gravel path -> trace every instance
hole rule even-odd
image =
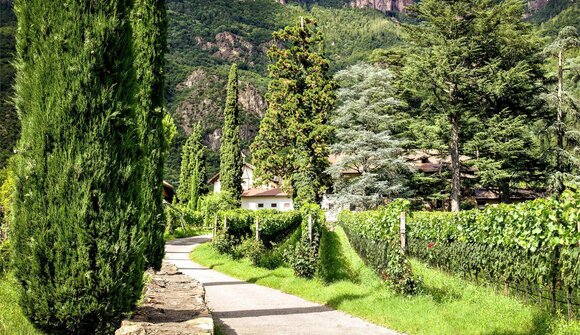
[[[166,243],[166,260],[176,265],[180,271],[201,282],[206,290],[206,301],[221,329],[228,334],[249,335],[257,334],[262,335],[273,335],[277,334],[290,335],[355,335],[359,334],[370,335],[398,335],[398,333],[324,306],[269,288],[238,280],[195,263],[189,259],[189,254],[195,246],[208,241],[211,236],[200,236],[174,240]]]

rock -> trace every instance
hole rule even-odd
[[[123,321],[120,328],[116,331],[114,335],[179,335],[192,334],[209,335],[213,334],[213,321],[212,316],[205,302],[205,290],[201,284],[177,270],[175,266],[164,263],[161,271],[152,274],[152,279],[148,285],[142,305],[138,307],[131,319]]]

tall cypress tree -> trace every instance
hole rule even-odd
[[[241,201],[242,185],[242,171],[243,163],[241,151],[238,98],[238,83],[237,64],[231,65],[227,87],[227,93],[226,102],[224,110],[224,124],[222,130],[222,134],[220,152],[220,173],[221,191],[229,195],[238,203]]]
[[[199,197],[207,192],[206,181],[206,149],[202,142],[202,131],[201,124],[199,121],[195,126],[190,136],[187,140],[182,150],[182,155],[180,179],[180,184],[178,190],[179,199],[183,203],[187,204],[188,207],[194,210],[198,210],[198,203]]]
[[[325,171],[329,165],[328,156],[329,152],[328,145],[332,128],[328,123],[329,113],[335,104],[334,85],[328,75],[329,64],[321,52],[323,36],[317,29],[317,22],[312,19],[301,19],[300,23],[287,27],[273,34],[275,42],[268,53],[272,63],[269,67],[270,81],[266,98],[269,106],[265,116],[261,122],[259,132],[251,147],[259,178],[266,181],[274,181],[275,177],[282,177],[285,187],[292,189],[295,205],[320,201],[330,181]]]
[[[110,334],[121,320],[123,314],[132,310],[141,294],[145,247],[150,248],[149,232],[142,233],[149,226],[142,211],[156,213],[157,209],[149,209],[154,191],[149,195],[143,195],[143,190],[152,187],[155,173],[142,171],[152,160],[149,155],[151,151],[158,150],[156,139],[142,143],[148,128],[155,132],[156,122],[143,120],[161,103],[147,101],[157,98],[159,79],[151,79],[157,72],[146,69],[152,58],[146,59],[146,47],[140,48],[139,43],[158,49],[158,43],[151,44],[149,32],[139,35],[139,25],[145,30],[146,23],[132,20],[133,2],[114,0],[103,2],[66,0],[61,2],[33,0],[15,0],[15,8],[18,18],[17,45],[16,107],[22,121],[23,127],[15,163],[14,226],[13,234],[15,275],[23,287],[21,304],[26,315],[40,328],[51,334]],[[148,7],[150,15],[162,17],[161,1],[156,1],[156,6]]]
[[[141,206],[140,215],[141,228],[145,239],[145,253],[147,265],[156,269],[160,269],[164,254],[164,240],[163,236],[165,228],[164,212],[162,206],[162,189],[165,141],[163,130],[164,76],[164,52],[166,48],[166,21],[165,0],[135,0],[131,15],[136,83],[136,110],[139,128],[139,139],[143,156],[142,169],[143,173],[140,196]]]

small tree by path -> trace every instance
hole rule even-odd
[[[190,136],[187,140],[182,150],[182,159],[181,166],[180,183],[178,191],[180,201],[188,206],[191,210],[198,210],[199,204],[198,204],[200,196],[206,193],[207,189],[206,184],[206,149],[202,142],[202,132],[201,123],[197,122]]]

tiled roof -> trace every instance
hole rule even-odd
[[[260,188],[253,188],[243,191],[242,196],[243,197],[288,197],[288,194],[284,192],[279,188],[266,189]]]

